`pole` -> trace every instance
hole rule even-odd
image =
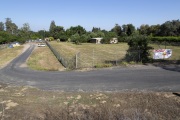
[[[76,53],[76,70],[78,67],[78,53]]]
[[[91,67],[94,67],[94,48],[93,50],[93,57],[92,61],[93,59],[93,65],[92,63],[93,66]]]

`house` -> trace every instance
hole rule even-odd
[[[18,42],[14,42],[10,44],[10,46],[15,47],[20,46],[20,43]]]
[[[110,44],[117,44],[118,43],[118,39],[117,38],[113,38],[110,40]]]
[[[92,43],[101,44],[103,38],[91,38],[90,41]]]

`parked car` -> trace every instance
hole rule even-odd
[[[40,43],[39,42],[38,47],[45,47],[47,45],[44,43]]]

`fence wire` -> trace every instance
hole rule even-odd
[[[70,57],[72,58],[66,57],[61,54],[47,42],[46,43],[47,45],[56,57],[61,64],[66,68],[71,69],[75,69],[76,67],[76,56]]]
[[[87,68],[102,67],[106,67],[117,66],[121,64],[123,63],[121,62],[132,62],[130,61],[137,62],[141,62],[142,58],[141,54],[142,52],[142,50],[132,50],[130,51],[122,50],[114,52],[115,51],[111,51],[111,49],[107,50],[94,49],[83,51],[80,52],[76,51],[77,53],[76,54],[68,51],[66,50],[65,52],[62,48],[61,50],[55,47],[52,47],[47,41],[46,43],[48,47],[49,47],[56,57],[61,64],[65,67],[69,69],[74,69]],[[179,57],[177,56],[178,58],[176,59],[180,60],[180,55]],[[151,58],[153,52],[151,51]],[[171,60],[170,58],[169,61]]]

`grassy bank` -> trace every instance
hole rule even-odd
[[[63,70],[64,68],[59,62],[53,54],[48,47],[39,47],[35,49],[29,58],[27,62],[27,64],[30,68],[35,70],[39,70],[54,71]]]
[[[19,119],[24,120],[30,119],[37,120],[80,120],[78,119],[87,120],[85,119],[92,120],[107,120],[128,119],[137,120],[135,119],[148,120],[156,119],[161,120],[176,120],[180,119],[180,99],[177,94],[167,93],[136,92],[117,92],[113,93],[99,92],[88,93],[84,92],[64,92],[42,91],[34,88],[22,87],[8,87],[1,84],[0,89],[0,118],[4,120],[14,119],[15,120]]]
[[[23,46],[19,46],[19,47],[12,48],[8,48],[0,49],[0,67],[2,67],[18,56],[22,51],[23,50]]]

